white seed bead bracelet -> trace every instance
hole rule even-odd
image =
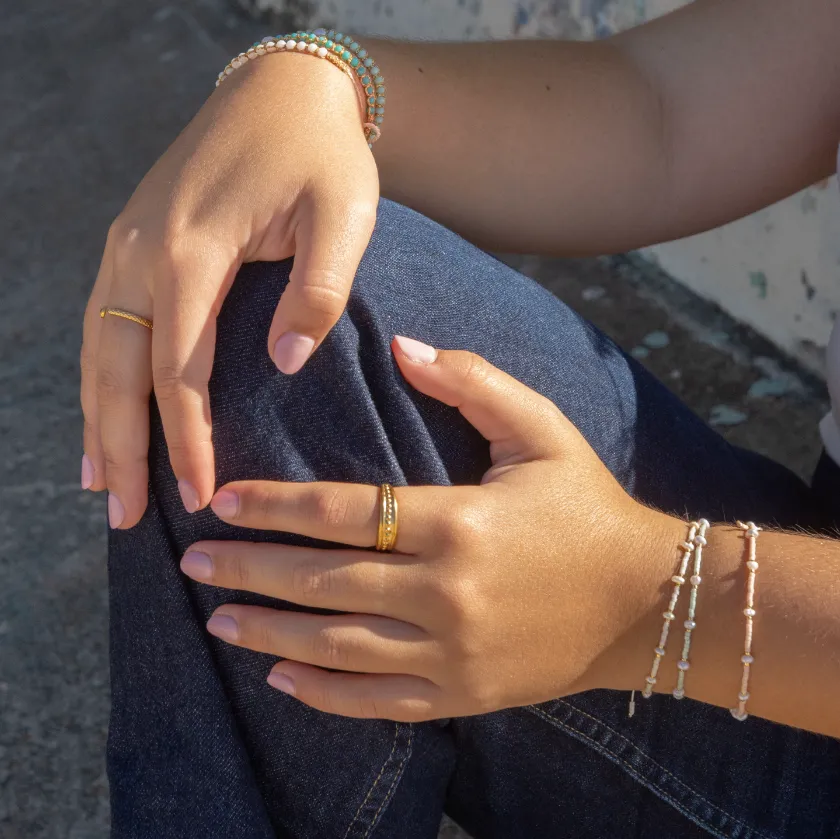
[[[686,673],[690,666],[689,655],[693,630],[697,627],[695,621],[698,590],[702,580],[700,575],[702,562],[702,552],[706,542],[705,534],[709,526],[709,522],[705,519],[700,519],[698,523],[698,531],[693,540],[695,546],[693,574],[690,579],[691,589],[688,611],[688,617],[684,624],[685,632],[681,658],[678,664],[677,685],[673,692],[673,697],[678,700],[684,698],[685,694],[684,686]]]
[[[654,658],[649,675],[645,679],[645,686],[642,691],[642,696],[647,699],[652,695],[661,661],[665,654],[671,623],[675,618],[675,611],[687,570],[690,557],[695,547],[695,538],[699,526],[699,522],[692,522],[689,527],[687,539],[678,546],[682,553],[677,573],[671,579],[674,585],[668,607],[663,614],[664,620],[658,644],[654,650]],[[635,691],[632,692],[627,716],[632,717],[635,712]]]

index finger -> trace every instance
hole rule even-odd
[[[218,491],[211,502],[212,509],[222,519],[237,526],[293,533],[356,547],[371,547],[376,544],[381,500],[380,487],[333,482],[291,483],[263,481],[241,481],[227,484]],[[430,487],[394,487],[394,494],[397,500],[399,525],[395,549],[401,553],[419,554],[429,543],[430,535],[440,529],[441,512],[453,506],[464,492],[475,491],[475,487]]]

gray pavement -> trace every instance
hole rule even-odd
[[[104,499],[78,490],[81,425],[77,396],[81,313],[96,270],[106,228],[145,171],[201,103],[230,54],[262,32],[259,26],[236,16],[225,0],[200,0],[175,6],[152,0],[73,0],[31,0],[5,6],[0,34],[0,371],[0,747],[0,835],[5,839],[104,839],[108,829],[107,785],[103,763],[108,707]],[[636,353],[703,416],[715,419],[733,440],[779,457],[802,474],[809,472],[818,451],[815,423],[824,408],[820,388],[782,365],[770,349],[707,307],[689,318],[686,298],[671,284],[619,261],[518,261],[526,269]]]

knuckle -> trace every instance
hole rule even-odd
[[[461,501],[448,507],[441,511],[439,523],[441,530],[439,536],[450,549],[458,550],[467,547],[474,548],[484,543],[487,533],[487,520],[486,511],[477,503],[470,501]]]
[[[96,370],[96,392],[99,403],[107,407],[121,402],[128,392],[128,384],[125,376],[119,372],[116,368],[108,366],[100,367]]]
[[[177,365],[169,364],[160,364],[155,366],[153,373],[154,388],[156,397],[160,400],[171,400],[182,394],[186,387],[184,372],[183,368]]]
[[[232,583],[236,589],[245,590],[250,590],[253,577],[250,564],[239,556],[232,556],[226,558],[221,566],[220,570],[225,577]]]
[[[333,575],[331,570],[323,567],[316,563],[307,561],[300,563],[293,568],[292,577],[292,588],[295,595],[308,601],[319,601],[329,594],[333,586]]]
[[[311,501],[314,520],[329,529],[339,528],[347,521],[349,513],[349,498],[338,488],[316,490]]]
[[[479,387],[487,383],[491,369],[489,363],[479,355],[472,353],[467,353],[463,363],[462,376],[465,383],[474,387]]]
[[[337,669],[346,669],[350,655],[347,642],[334,629],[324,629],[314,635],[312,641],[312,650],[315,660],[330,668]]]
[[[257,649],[268,652],[272,652],[277,649],[278,645],[277,633],[272,620],[261,619],[256,622],[256,625],[253,630],[257,647]],[[245,621],[240,618],[237,618],[246,626],[243,626],[243,636],[247,635],[247,625]]]
[[[320,319],[333,321],[338,319],[344,310],[347,300],[347,296],[340,278],[331,271],[319,271],[299,288],[298,297],[301,304],[305,309],[317,315]]]

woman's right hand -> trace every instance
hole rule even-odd
[[[191,512],[207,505],[215,489],[208,382],[213,366],[216,316],[242,262],[281,260],[295,255],[290,283],[280,299],[267,338],[268,351],[279,369],[291,375],[299,370],[342,314],[357,268],[373,230],[379,190],[376,166],[362,131],[359,104],[351,81],[327,62],[305,55],[277,54],[250,62],[220,85],[192,121],[148,173],[110,229],[100,269],[84,317],[81,400],[85,418],[82,487],[108,491],[110,526],[128,528],[138,522],[147,504],[149,423],[148,400],[153,389],[159,407],[172,464],[186,509]],[[100,317],[101,307],[120,308],[153,320],[154,331],[120,317]]]

